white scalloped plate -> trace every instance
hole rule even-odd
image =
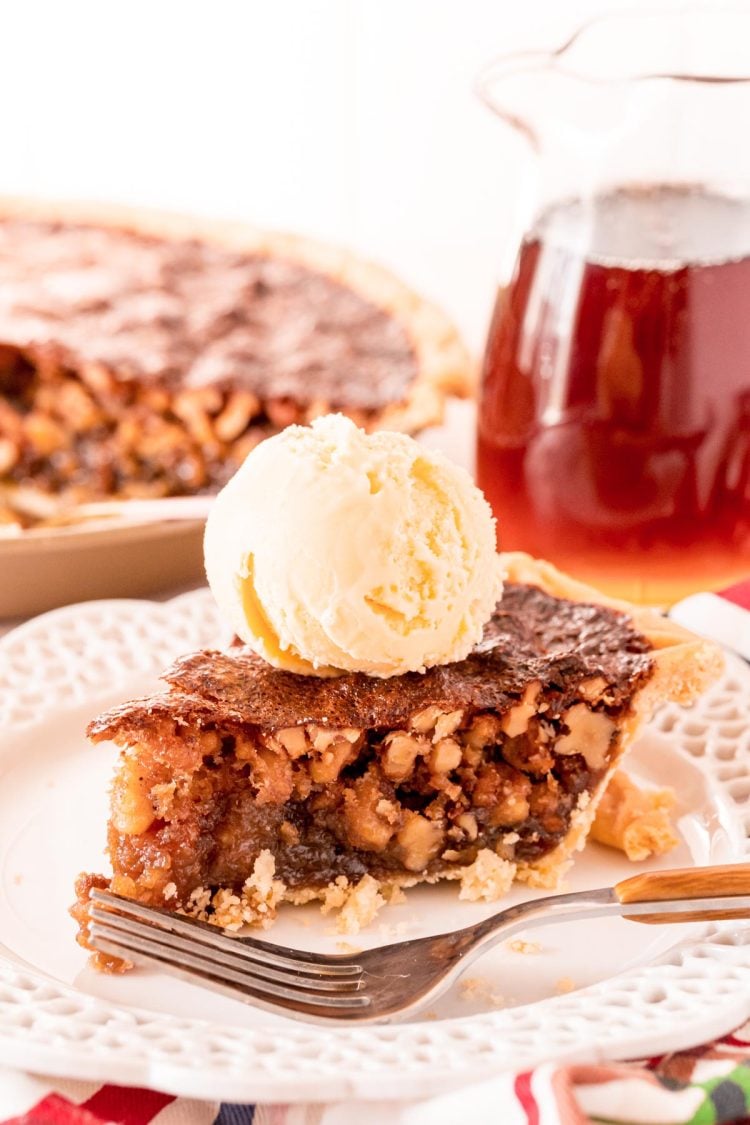
[[[208,591],[197,591],[165,604],[133,601],[92,602],[55,611],[16,629],[0,645],[0,1063],[52,1074],[146,1085],[181,1094],[237,1100],[306,1100],[356,1097],[416,1097],[508,1067],[525,1068],[545,1058],[623,1058],[683,1047],[727,1030],[750,1016],[750,930],[724,927],[647,927],[614,919],[535,932],[541,951],[525,955],[500,947],[478,963],[469,987],[460,984],[419,1022],[355,1029],[302,1026],[153,973],[139,972],[115,979],[88,970],[66,910],[79,869],[102,870],[107,784],[115,756],[109,749],[88,747],[82,734],[86,721],[104,706],[154,688],[158,671],[180,653],[221,642],[221,625]],[[733,658],[722,681],[689,713],[672,706],[663,710],[630,757],[630,770],[647,782],[675,787],[682,844],[672,855],[650,866],[750,860],[750,670]],[[492,912],[493,905],[458,903],[455,887],[415,888],[404,905],[389,907],[366,932],[347,941],[362,946],[456,927]],[[314,907],[284,909],[270,936],[302,947],[335,950],[340,937]],[[617,853],[589,844],[568,883],[572,889],[612,883],[635,870]],[[506,901],[530,894],[521,889]]]

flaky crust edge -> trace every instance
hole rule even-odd
[[[455,326],[438,306],[420,296],[389,270],[347,249],[297,234],[264,230],[245,222],[207,218],[143,207],[89,201],[36,199],[31,197],[0,196],[0,218],[13,217],[65,222],[84,222],[157,237],[184,239],[197,238],[231,249],[285,258],[323,274],[348,287],[395,318],[407,333],[417,356],[418,373],[405,402],[391,404],[376,414],[370,428],[415,432],[442,422],[447,396],[466,397],[473,393],[476,381],[476,368]]]

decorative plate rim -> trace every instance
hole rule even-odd
[[[724,924],[679,943],[657,961],[580,990],[533,1004],[440,1021],[347,1028],[294,1024],[259,1029],[235,1027],[123,1007],[59,983],[0,948],[0,1064],[71,1078],[116,1081],[194,1097],[213,1097],[220,1087],[223,1100],[286,1101],[419,1097],[509,1068],[525,1069],[543,1061],[634,1057],[683,1048],[731,1029],[750,1017],[750,929]],[[91,692],[113,688],[137,671],[156,673],[183,651],[221,643],[222,626],[208,590],[199,589],[165,602],[121,599],[86,602],[54,610],[17,627],[0,640],[0,730],[14,735],[44,722],[52,712],[79,706]],[[729,657],[724,677],[689,713],[670,704],[657,715],[654,728],[672,736],[732,805],[746,833],[743,855],[750,859],[750,671],[739,658]]]

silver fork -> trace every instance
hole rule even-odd
[[[136,963],[154,967],[257,1006],[311,1022],[387,1022],[414,1012],[440,995],[483,953],[515,933],[552,923],[619,915],[636,922],[661,923],[750,918],[750,864],[642,873],[608,888],[547,897],[514,905],[478,923],[452,933],[406,941],[350,955],[326,955],[286,948],[253,938],[232,935],[214,926],[100,890],[91,892],[91,944],[99,951]]]

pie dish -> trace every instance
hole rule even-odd
[[[718,675],[722,661],[717,648],[650,612],[610,600],[539,561],[514,553],[505,557],[507,585],[483,638],[466,661],[382,681],[356,673],[325,680],[274,670],[249,650],[206,651],[182,658],[165,674],[168,691],[117,707],[90,723],[93,741],[112,740],[123,748],[112,791],[108,846],[114,877],[81,876],[75,913],[86,945],[87,897],[92,886],[109,886],[116,892],[231,927],[272,921],[278,902],[321,900],[361,922],[403,886],[459,878],[463,898],[499,898],[516,878],[535,887],[555,887],[585,839],[607,782],[644,721],[662,701],[690,702]]]
[[[81,500],[110,495],[156,497],[217,489],[229,478],[256,442],[286,426],[333,410],[344,412],[366,428],[384,427],[414,432],[441,420],[446,395],[468,393],[472,366],[455,330],[445,316],[386,271],[349,253],[300,237],[266,233],[244,225],[191,219],[142,210],[0,199],[0,485],[7,497],[20,488],[26,510],[44,512],[45,495]],[[8,524],[18,520],[18,502],[0,514]]]

